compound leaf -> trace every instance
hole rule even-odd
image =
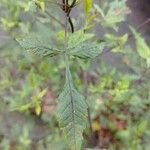
[[[67,76],[65,85],[63,91],[60,95],[58,99],[58,118],[60,125],[60,126],[63,130],[68,140],[70,146],[72,150],[77,150],[81,149],[81,146],[83,138],[82,134],[84,129],[86,128],[87,120],[87,106],[82,95],[80,95],[74,87],[72,82],[72,78],[69,69],[67,72]]]

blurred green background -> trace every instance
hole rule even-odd
[[[16,38],[34,32],[38,33],[49,39],[53,45],[61,45],[61,43],[56,42],[56,38],[61,37],[62,32],[63,14],[59,7],[55,1],[37,1],[25,0],[0,0],[0,23],[1,27],[0,32],[0,150],[69,150],[56,120],[56,100],[63,87],[65,76],[64,62],[61,56],[48,59],[39,57],[31,54],[23,50],[16,41]],[[90,107],[92,132],[88,129],[84,134],[84,147],[91,149],[129,150],[149,150],[150,148],[150,84],[150,69],[146,67],[146,63],[135,50],[134,40],[132,38],[129,42],[131,46],[127,46],[123,48],[123,53],[116,53],[110,52],[101,56],[90,62],[77,59],[78,66],[73,60],[71,63],[71,69],[77,87],[85,96]],[[146,1],[142,3],[130,1],[127,2],[133,12],[128,16],[128,20],[119,27],[119,34],[129,32],[128,24],[132,24],[136,27],[150,16],[149,11],[145,12],[141,11],[141,6],[146,11],[149,2]],[[72,14],[74,23],[78,29],[83,23],[82,4],[74,10]],[[105,32],[115,33],[113,31],[102,29],[100,25],[95,25],[92,31],[97,34],[98,41]],[[148,44],[150,37],[148,25],[141,30]],[[95,3],[100,4],[99,1],[94,1]]]

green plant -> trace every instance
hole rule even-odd
[[[41,144],[46,142],[47,148],[69,149],[65,144],[64,138],[62,140],[57,130],[57,125],[51,117],[42,115],[42,108],[44,96],[47,95],[49,84],[49,77],[53,82],[52,87],[58,94],[61,89],[62,85],[61,77],[66,78],[65,84],[63,90],[58,98],[57,116],[60,126],[63,130],[71,149],[82,149],[81,146],[83,139],[83,132],[88,124],[88,117],[91,117],[90,122],[94,135],[94,131],[99,132],[102,139],[108,134],[110,139],[112,138],[114,143],[110,140],[106,147],[110,149],[120,149],[125,148],[136,149],[140,147],[145,148],[144,145],[140,146],[143,138],[144,142],[146,138],[145,134],[148,129],[147,121],[148,115],[143,112],[149,108],[149,95],[145,92],[149,90],[149,82],[147,66],[149,65],[149,48],[135,30],[131,29],[136,38],[137,48],[141,47],[137,53],[132,51],[130,47],[127,47],[127,41],[130,37],[126,34],[118,36],[114,35],[112,30],[118,30],[118,23],[125,20],[125,15],[129,13],[129,9],[125,6],[125,1],[104,1],[104,5],[92,4],[92,0],[84,0],[84,24],[81,29],[76,30],[77,22],[70,17],[71,10],[78,4],[69,0],[68,3],[63,3],[56,5],[61,7],[64,13],[64,25],[57,19],[59,11],[53,11],[49,14],[48,10],[49,2],[42,0],[28,1],[27,9],[21,11],[25,3],[17,0],[17,3],[13,3],[14,12],[10,10],[10,19],[2,18],[2,23],[13,37],[17,35],[23,34],[23,38],[17,38],[17,40],[23,48],[41,57],[40,60],[33,56],[33,61],[28,55],[17,63],[17,75],[19,75],[19,80],[23,80],[23,85],[18,86],[18,80],[14,81],[15,78],[11,76],[11,71],[7,68],[2,68],[2,82],[0,82],[3,95],[7,95],[8,90],[12,95],[4,96],[6,103],[9,103],[9,109],[21,112],[33,119],[31,113],[35,113],[36,117],[47,123],[54,132],[43,140],[39,140],[39,149],[44,149]],[[129,71],[125,74],[105,64],[101,57],[95,57],[100,54],[104,54],[110,51],[121,58]],[[23,148],[30,147],[31,141],[28,135],[29,129],[22,129],[23,133],[19,140],[19,148]],[[93,21],[99,25],[100,23],[107,33],[99,38],[94,35]],[[19,15],[25,11],[28,11],[29,15],[34,18],[25,29],[26,24]],[[88,60],[93,58],[99,67],[92,66]],[[85,88],[84,94],[87,100],[78,92],[77,88],[81,88],[81,92]],[[9,25],[9,20],[14,16],[15,25]],[[22,53],[15,57],[10,61],[15,62]],[[10,5],[7,0],[3,0],[4,6]],[[5,66],[13,68],[12,64],[7,63],[7,58]],[[94,78],[96,81],[88,81],[89,77]],[[90,133],[84,133],[86,140]],[[36,29],[39,32],[33,33],[29,32]],[[49,21],[49,18],[53,18],[55,22]],[[104,141],[100,147],[105,147]],[[90,108],[91,115],[87,114]],[[5,138],[2,143],[7,143]],[[20,77],[24,73],[26,77]],[[12,15],[16,12],[18,15]],[[82,12],[80,12],[82,18],[83,20]],[[61,30],[62,26],[65,32]],[[145,59],[147,65],[145,68]],[[79,85],[76,89],[75,85]],[[59,142],[62,146],[59,147]],[[63,58],[64,63],[61,62]],[[107,48],[105,52],[104,48]],[[64,72],[64,66],[66,71]],[[84,142],[89,142],[89,140]]]
[[[67,26],[68,22],[70,23],[73,33],[73,26],[71,20],[69,16],[70,13],[72,8],[76,5],[76,0],[71,3],[69,9],[68,7],[68,3],[67,1],[63,3],[62,2],[63,9],[66,19],[65,33],[64,38],[63,47],[59,48],[53,48],[50,44],[48,40],[48,38],[46,42],[40,35],[29,35],[29,37],[26,37],[22,39],[18,39],[18,41],[22,47],[44,57],[50,57],[58,55],[63,55],[65,60],[66,72],[66,82],[63,91],[60,95],[58,99],[58,119],[60,123],[60,127],[62,127],[64,132],[67,136],[70,146],[74,149],[80,149],[82,142],[83,137],[82,136],[83,131],[86,127],[87,123],[87,105],[85,101],[84,102],[84,97],[79,94],[75,88],[73,84],[72,76],[70,70],[69,64],[69,60],[71,56],[77,57],[85,59],[89,58],[93,58],[99,55],[104,47],[103,43],[92,42],[89,40],[91,40],[93,36],[92,34],[84,33],[83,30],[78,31],[72,35],[67,33]],[[86,43],[88,40],[88,44]]]

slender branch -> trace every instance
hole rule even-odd
[[[140,31],[143,27],[149,23],[150,23],[150,18],[149,18],[146,20],[135,29],[138,31]],[[134,36],[133,35],[131,32],[128,37],[130,38]]]
[[[51,14],[46,10],[45,13],[51,18],[63,27],[65,27],[65,26],[61,21]]]
[[[69,9],[67,13],[68,18],[69,16],[69,21],[72,33],[74,33],[74,26],[70,17],[70,13],[72,8],[75,6],[76,2],[76,0],[73,0],[72,4],[71,4]]]
[[[72,4],[69,6],[69,4],[68,0],[62,0],[62,3],[61,7],[63,11],[64,11],[66,16],[68,20],[67,20],[69,23],[71,28],[71,32],[74,33],[74,26],[71,19],[70,14],[70,13],[72,9],[75,5],[76,4],[76,0],[73,0]]]
[[[85,72],[85,70],[81,70],[85,73],[83,73],[84,78],[83,76],[84,80],[84,84],[85,84],[84,92],[85,100],[87,100],[88,96],[88,84],[87,79],[88,73],[87,69]],[[88,113],[88,119],[90,131],[91,136],[93,132],[92,126],[92,122],[90,109],[89,105],[87,101],[85,101],[88,107],[87,111]]]
[[[65,27],[64,25],[65,31],[65,58],[66,70],[66,74],[68,72],[69,68],[69,62],[67,54],[67,42],[68,44],[67,39],[67,31],[68,21],[68,17],[66,13],[63,14],[65,14]],[[66,0],[62,0],[64,5],[66,4]],[[63,11],[65,12],[65,10]]]
[[[71,8],[74,7],[75,3],[76,5],[76,0],[73,0],[72,4],[70,6]]]
[[[150,23],[150,18],[149,18],[137,27],[137,30],[139,30],[144,26],[149,23]]]
[[[74,33],[74,26],[70,17],[69,15],[69,21],[71,29],[71,32]]]
[[[87,77],[88,73],[87,68],[85,72],[84,70],[84,78],[85,90],[84,88],[85,95],[86,105],[87,103],[88,109],[87,107],[88,117],[89,128],[90,136],[90,141],[92,141],[91,138],[94,139],[93,134],[92,123],[91,114],[90,107],[87,101],[88,97],[88,88]],[[85,16],[86,19],[84,20],[87,20],[87,16]],[[76,1],[74,4],[75,6]]]

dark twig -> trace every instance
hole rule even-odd
[[[69,6],[72,8],[75,6],[76,2],[76,0],[73,0],[72,4]]]
[[[68,19],[69,21],[72,33],[74,33],[74,26],[70,17],[70,15]]]
[[[71,11],[74,6],[75,8],[76,2],[76,0],[72,0],[74,1],[70,4],[72,5],[69,5],[68,0],[62,0],[62,4],[61,7],[62,9],[65,13],[68,19],[68,21],[70,25],[72,33],[74,32],[74,26],[71,19],[70,14]]]

